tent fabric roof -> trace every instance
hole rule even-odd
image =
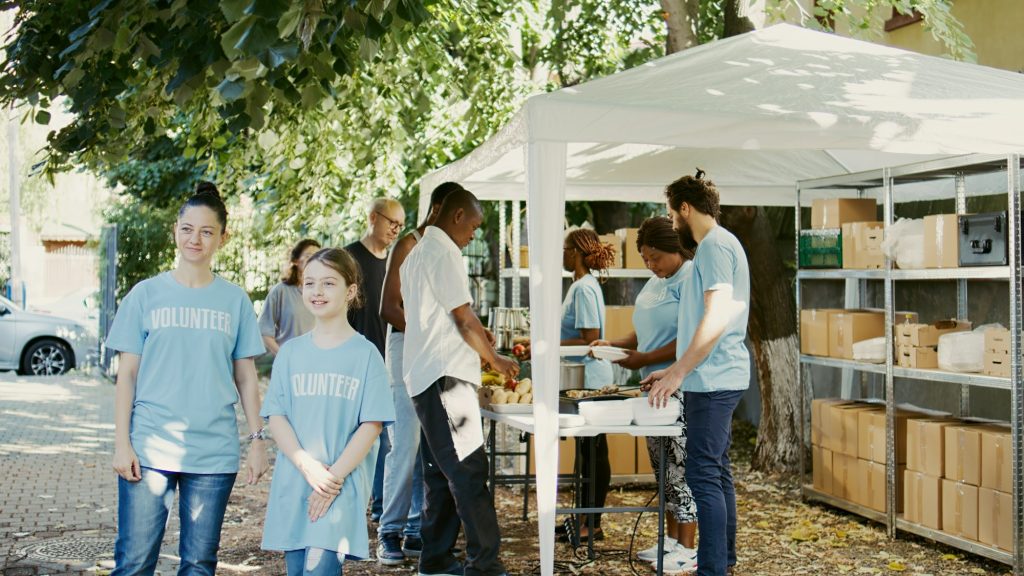
[[[700,165],[717,184],[724,204],[791,205],[795,181],[958,154],[1020,152],[1022,148],[1024,75],[905,51],[782,24],[690,49],[605,78],[531,98],[507,126],[465,158],[423,177],[421,193],[446,180],[457,180],[484,199],[526,198],[524,145],[541,141],[568,143],[566,199],[660,201],[664,185]]]

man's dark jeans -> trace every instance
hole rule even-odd
[[[728,453],[731,440],[731,423],[733,413],[745,390],[709,392],[684,392],[687,435],[686,480],[693,494],[697,508],[699,542],[697,560],[699,576],[726,576],[727,567],[736,564],[736,511],[735,492]]]
[[[497,576],[505,573],[505,569],[499,558],[500,532],[491,495],[487,487],[489,467],[486,454],[482,446],[459,462],[452,437],[451,420],[441,398],[442,392],[453,386],[472,385],[448,376],[435,381],[425,392],[412,398],[421,424],[422,435],[421,450],[424,484],[424,507],[421,514],[421,535],[423,547],[419,562],[420,571],[428,573],[440,571],[455,563],[450,551],[457,539],[461,520],[466,538],[467,548],[466,576]],[[481,421],[460,424],[482,426]]]

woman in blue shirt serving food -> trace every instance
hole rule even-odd
[[[666,217],[653,217],[644,221],[638,231],[637,247],[647,267],[655,274],[645,285],[637,297],[632,319],[635,332],[619,340],[591,342],[591,346],[612,346],[623,348],[628,357],[616,362],[626,368],[638,370],[645,379],[653,371],[668,367],[675,360],[680,290],[692,269],[692,252],[684,249],[670,219]],[[673,396],[678,400],[679,412],[677,422],[683,431],[681,436],[672,438],[666,452],[666,505],[669,513],[667,537],[664,550],[667,555],[664,563],[666,572],[695,568],[696,505],[685,479],[686,431],[681,390]],[[657,438],[648,438],[648,450],[655,473],[659,472]],[[657,559],[657,546],[638,553],[639,559],[654,563]]]
[[[574,281],[570,287],[563,302],[560,336],[562,346],[586,345],[592,341],[604,338],[605,318],[605,304],[599,281],[591,272],[606,270],[613,262],[614,250],[610,245],[601,243],[596,233],[589,229],[572,230],[565,238],[563,250],[563,268],[572,273]],[[590,456],[592,443],[596,459],[593,499],[594,507],[604,507],[611,474],[607,441],[604,435],[583,439],[581,461],[585,473],[590,470]],[[585,366],[584,384],[587,389],[599,389],[613,383],[612,367],[608,361],[586,356],[565,358],[569,361],[582,362]],[[595,541],[604,538],[600,526],[600,514],[594,514],[592,521]],[[585,519],[581,523],[579,535],[582,542],[589,538],[590,522]],[[590,484],[585,482],[582,488],[582,500],[586,506],[590,501]]]

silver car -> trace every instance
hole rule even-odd
[[[53,375],[62,374],[78,366],[82,366],[94,352],[96,340],[82,324],[70,319],[25,311],[6,298],[0,297],[0,370],[16,370],[23,375]]]

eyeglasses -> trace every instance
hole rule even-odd
[[[405,223],[391,218],[384,214],[376,210],[375,213],[385,219],[389,225],[389,229],[393,232],[397,232],[401,230]]]

